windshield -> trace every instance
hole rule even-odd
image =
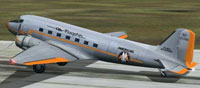
[[[13,20],[9,22],[21,23],[25,20],[21,19],[19,20]]]

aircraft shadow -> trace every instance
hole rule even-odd
[[[161,77],[159,72],[147,71],[140,71],[138,72],[130,71],[114,70],[97,68],[93,69],[95,68],[89,68],[88,71],[86,67],[86,70],[83,71],[91,72],[102,73],[115,74],[130,75],[136,75],[148,77],[151,81],[158,82],[170,83],[174,83],[178,81],[178,80],[182,78],[182,76],[171,74],[168,75],[168,77]],[[131,80],[136,80],[133,78],[134,79],[128,78],[126,79]],[[146,81],[148,80],[140,79],[138,80],[142,80]]]
[[[180,75],[176,75],[172,73],[168,72],[167,75],[167,77],[161,77],[159,72],[143,71],[140,72],[145,73],[146,73],[146,76],[152,81],[157,82],[170,83],[175,83],[183,77]],[[154,74],[156,75],[151,75]]]
[[[19,88],[35,83],[51,78],[64,74],[68,73],[69,72],[74,70],[72,69],[65,69],[65,70],[56,66],[53,64],[48,64],[47,67],[46,72],[41,74],[38,74],[32,71],[32,66],[30,66],[26,68],[21,68],[5,67],[0,67],[0,68],[8,70],[18,69],[18,70],[3,81],[0,84],[0,88]],[[84,67],[97,61],[95,60],[91,60],[93,61],[87,61],[87,63],[77,64],[76,67]],[[4,64],[7,65],[10,63],[6,61],[1,61],[0,64]],[[76,65],[76,62],[74,63],[69,63],[69,67],[70,65],[70,64],[74,65],[75,63]],[[66,66],[68,66],[67,64]]]
[[[86,66],[95,62],[97,61],[95,60],[87,60],[83,61],[79,60],[81,61],[77,61],[70,63],[69,62],[66,66],[60,67],[54,64],[49,64],[48,63],[46,72],[41,74],[38,74],[32,71],[32,66],[27,68],[22,68],[4,67],[0,67],[1,68],[8,70],[18,69],[15,73],[11,75],[2,82],[0,84],[1,85],[0,88],[11,88],[15,87],[16,88],[20,88],[35,83],[51,78],[64,74],[71,72],[87,72],[98,73],[102,73],[102,75],[106,74],[110,74],[110,75],[114,74],[121,75],[137,75],[144,76],[148,77],[151,81],[157,82],[172,83],[176,82],[183,77],[179,76],[178,76],[171,74],[168,75],[170,76],[166,78],[160,77],[160,76],[159,72],[143,71],[137,72],[131,71],[113,70],[108,69],[96,68],[86,67]],[[136,80],[138,79],[130,78],[126,78],[129,80]],[[8,62],[0,62],[2,64],[8,64]],[[146,79],[142,79],[139,81],[143,80],[146,81]],[[200,79],[200,78],[194,78],[196,79]],[[95,75],[94,77],[96,77]],[[191,79],[193,79],[192,77]]]

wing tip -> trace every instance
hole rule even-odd
[[[124,39],[128,37],[128,35],[123,35],[118,38]]]
[[[14,59],[10,59],[10,64],[16,64],[16,61]]]

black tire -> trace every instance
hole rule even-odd
[[[60,66],[64,66],[68,63],[66,62],[58,62],[57,64]]]
[[[39,73],[43,73],[44,72],[46,68],[45,64],[39,64],[37,65],[33,65],[33,68],[34,72]]]
[[[165,71],[163,71],[159,74],[161,74],[161,77],[167,77],[167,72]]]

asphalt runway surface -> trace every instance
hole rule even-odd
[[[180,76],[169,73],[169,77],[165,78],[160,77],[160,73],[159,73],[158,69],[123,65],[94,60],[81,60],[69,63],[65,66],[59,66],[56,64],[48,64],[45,73],[38,74],[32,71],[32,66],[10,65],[9,60],[11,58],[18,53],[22,51],[22,50],[16,47],[13,41],[0,41],[0,88],[61,88],[59,87],[66,88],[134,88],[172,88],[186,88],[190,87],[199,88],[200,86],[200,68],[199,63],[200,51],[195,49],[194,58],[198,63],[196,67],[195,71],[192,72],[185,76]]]

